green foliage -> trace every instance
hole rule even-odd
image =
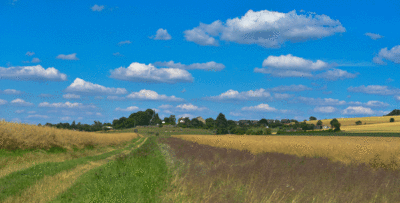
[[[400,115],[400,110],[396,109],[393,110],[388,114],[385,116],[399,115]]]
[[[215,122],[216,122],[217,134],[227,134],[228,132],[228,124],[227,119],[226,119],[224,114],[220,113],[217,118]]]
[[[390,118],[390,122],[394,122],[394,118]]]
[[[268,121],[264,118],[259,121],[258,122],[258,123],[261,127],[261,124],[263,126],[267,126],[268,125]]]
[[[317,118],[313,116],[312,115],[309,119],[310,121],[315,120],[317,120]]]
[[[318,126],[322,126],[322,124],[323,124],[321,120],[318,120],[317,125]]]
[[[360,120],[356,122],[355,121],[356,125],[362,125],[362,123]]]
[[[331,120],[330,123],[335,132],[340,131],[340,127],[341,125],[337,119],[335,118]]]
[[[216,124],[215,120],[212,118],[208,118],[204,121],[206,121],[206,127],[209,129],[214,129],[214,127]]]

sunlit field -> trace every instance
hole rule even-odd
[[[315,157],[326,157],[333,161],[339,161],[348,164],[354,161],[360,163],[368,163],[378,157],[383,163],[390,164],[392,160],[399,164],[400,152],[400,138],[396,137],[381,137],[325,136],[249,136],[227,135],[214,135],[210,136],[198,135],[173,135],[175,137],[201,144],[206,144],[212,146],[232,149],[247,150],[254,154],[265,152],[276,152],[300,156]]]
[[[348,132],[370,133],[377,132],[398,132],[400,135],[400,123],[398,122],[392,122],[390,123],[382,123],[362,125],[347,126],[341,127],[341,130]]]
[[[359,121],[363,122],[362,123],[363,126],[366,122],[367,125],[372,124],[384,123],[388,123],[390,122],[390,118],[394,118],[395,122],[400,122],[400,116],[383,116],[379,117],[367,117],[347,118],[337,118],[337,119],[341,124],[342,128],[344,126],[354,126],[356,125],[355,122]],[[323,125],[328,125],[329,127],[331,119],[321,119],[321,120],[323,123]],[[318,120],[314,120],[312,121],[306,121],[306,123],[311,124],[315,124],[319,121]]]

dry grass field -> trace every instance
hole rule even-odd
[[[342,128],[344,126],[353,126],[357,125],[354,123],[360,120],[361,121],[362,121],[363,126],[366,122],[367,125],[372,124],[385,123],[389,123],[390,118],[394,118],[395,120],[395,122],[400,122],[400,116],[382,116],[380,117],[367,117],[347,118],[337,118],[337,119],[341,124]],[[330,119],[325,119],[321,120],[323,123],[323,125],[329,125],[332,118]],[[305,121],[309,124],[315,124],[319,121],[317,120],[313,120],[315,121]]]
[[[353,136],[349,137],[343,136],[250,136],[228,135],[176,135],[172,136],[201,144],[206,144],[211,146],[231,149],[248,150],[255,155],[264,152],[275,152],[294,155],[301,157],[303,156],[310,157],[325,157],[333,161],[339,161],[348,165],[353,161],[359,163],[368,163],[373,160],[378,156],[382,163],[389,164],[394,162],[400,164],[400,138],[396,137],[357,137]],[[398,167],[392,164],[396,169]]]
[[[348,132],[368,133],[381,132],[399,132],[400,134],[400,123],[398,122],[392,122],[390,123],[381,123],[362,125],[350,125],[341,127],[341,130]]]
[[[26,149],[49,149],[53,147],[58,147],[70,150],[74,147],[82,149],[86,146],[98,146],[100,147],[117,145],[129,141],[138,136],[136,133],[125,133],[113,134],[88,132],[84,132],[62,129],[58,129],[50,127],[24,124],[8,122],[0,119],[0,149],[14,150],[19,149],[23,150]]]

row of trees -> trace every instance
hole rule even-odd
[[[91,125],[87,124],[81,124],[79,121],[77,125],[75,121],[74,120],[71,124],[67,123],[61,123],[61,122],[57,124],[46,123],[45,126],[54,127],[61,129],[68,129],[72,130],[73,129],[81,131],[89,131],[87,132],[99,131],[103,129],[103,126],[111,126],[111,123],[102,123],[99,121],[94,121],[94,124]],[[37,126],[41,126],[40,122]]]

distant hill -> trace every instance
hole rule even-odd
[[[400,115],[400,110],[396,109],[394,110],[385,116],[387,116]]]

